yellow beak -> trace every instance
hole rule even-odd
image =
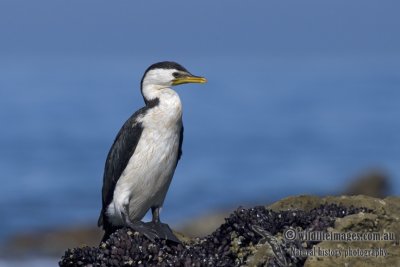
[[[206,78],[197,76],[185,76],[183,77],[179,77],[175,79],[172,81],[172,85],[178,85],[188,83],[205,83],[207,82]]]

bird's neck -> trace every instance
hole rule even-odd
[[[141,92],[146,103],[146,104],[157,98],[160,98],[161,91],[165,89],[167,87],[163,86],[150,84],[142,83]]]
[[[177,119],[181,118],[182,114],[182,105],[179,96],[175,91],[168,87],[164,87],[153,85],[147,85],[142,88],[142,93],[146,103],[146,107],[155,108],[160,112],[164,112],[169,114],[173,117]]]

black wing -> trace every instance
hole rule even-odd
[[[183,124],[180,132],[179,143],[178,153],[177,164],[180,159],[182,155],[182,147],[183,141],[184,129]]]
[[[112,146],[108,154],[104,170],[102,194],[102,208],[98,222],[98,226],[103,225],[103,228],[108,227],[108,222],[105,216],[105,212],[108,206],[112,201],[114,192],[117,182],[128,163],[136,148],[143,130],[141,123],[137,121],[138,117],[146,111],[146,108],[142,108],[131,116],[125,123],[118,133]]]

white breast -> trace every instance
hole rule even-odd
[[[175,170],[178,153],[180,133],[182,125],[182,107],[178,95],[171,90],[160,96],[160,101],[158,106],[150,109],[141,119],[143,131],[134,153],[118,181],[115,188],[113,202],[108,206],[107,213],[114,225],[123,225],[121,213],[125,213],[125,206],[129,204],[129,217],[131,221],[141,220],[149,209],[154,206],[161,207],[165,197]]]

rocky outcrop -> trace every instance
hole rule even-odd
[[[374,239],[378,238],[382,240],[337,241],[324,241],[319,243],[314,246],[314,251],[330,252],[335,253],[341,252],[341,256],[325,256],[319,255],[309,256],[305,262],[304,266],[312,267],[323,266],[400,266],[400,197],[388,197],[384,199],[380,199],[363,196],[357,196],[349,197],[343,196],[341,197],[328,197],[324,198],[306,197],[289,198],[269,206],[274,210],[282,210],[294,208],[298,208],[306,210],[310,210],[321,204],[332,203],[349,207],[362,207],[367,209],[367,212],[362,212],[336,219],[334,225],[326,230],[330,232],[347,233],[367,233],[363,238],[370,239]]]
[[[207,237],[190,239],[181,236],[182,244],[171,243],[161,240],[151,242],[141,235],[128,229],[121,229],[112,234],[110,239],[96,247],[82,247],[68,250],[60,261],[60,266],[347,266],[373,266],[400,266],[400,248],[399,244],[400,228],[400,198],[391,197],[383,199],[362,196],[321,198],[310,196],[288,197],[267,207],[261,206],[248,209],[240,208],[231,214],[220,227]],[[386,234],[388,240],[374,241],[321,241],[315,233],[330,235],[337,232],[340,238],[349,234],[372,233]],[[313,233],[312,240],[301,239],[300,234]],[[354,254],[354,252],[368,254],[362,256]],[[353,254],[344,256],[346,250]],[[343,255],[337,255],[340,250]]]

